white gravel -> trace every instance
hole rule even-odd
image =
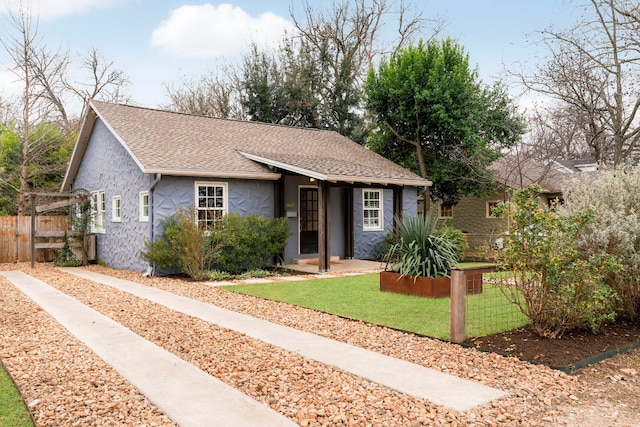
[[[119,322],[139,334],[264,403],[303,426],[568,426],[567,413],[574,419],[580,407],[575,395],[579,388],[575,378],[547,368],[446,343],[288,305],[232,293],[202,283],[163,278],[142,278],[139,274],[91,266],[91,270],[146,284],[233,310],[342,341],[449,373],[507,391],[509,396],[466,412],[458,412],[396,392],[385,387],[239,334],[182,314],[123,292],[63,273],[48,264],[38,264],[34,271],[26,264],[0,264],[0,269],[19,269],[44,281]],[[39,426],[169,426],[174,424],[105,363],[69,334],[5,280],[0,277],[0,357],[16,381]]]

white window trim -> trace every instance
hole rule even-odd
[[[198,213],[200,209],[198,206],[198,201],[199,193],[198,189],[202,186],[212,186],[223,187],[223,208],[221,209],[223,217],[228,214],[228,182],[218,182],[198,181],[194,182],[194,203],[196,211],[195,216],[196,226],[198,223]]]
[[[437,202],[438,219],[444,219],[442,220],[451,219],[454,217],[453,206],[450,207],[451,211],[451,215],[449,216],[443,216],[442,213],[442,209],[444,206],[445,205],[441,202]]]
[[[502,200],[489,200],[491,201],[486,201],[486,218],[489,219],[496,219],[497,217],[491,214],[490,204],[497,204],[502,202]]]
[[[139,193],[139,221],[142,222],[148,222],[149,220],[149,213],[150,209],[149,202],[149,192],[147,191],[142,191],[140,192]],[[144,215],[144,199],[146,195],[147,201],[147,213],[148,214]]]
[[[122,220],[122,211],[121,196],[113,196],[112,199],[112,222],[121,222]]]
[[[363,231],[384,231],[384,191],[381,189],[368,189],[364,188],[366,189],[362,189],[362,209],[363,227]],[[379,199],[380,205],[377,209],[379,213],[378,218],[378,226],[366,226],[365,221],[364,214],[366,210],[377,210],[374,208],[369,208],[365,207],[365,192],[376,192],[380,195]]]
[[[106,220],[105,216],[106,212],[105,190],[103,189],[91,192],[91,211],[90,232],[98,234],[106,234]]]

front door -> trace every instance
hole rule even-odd
[[[299,238],[300,254],[313,254],[318,253],[318,189],[309,187],[299,187]]]

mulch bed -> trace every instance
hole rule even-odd
[[[604,325],[597,335],[586,331],[576,331],[566,334],[560,339],[548,339],[539,337],[531,328],[527,327],[507,332],[467,340],[465,344],[482,350],[489,351],[516,357],[528,361],[555,367],[564,367],[569,366],[588,358],[631,344],[640,342],[640,322],[631,323],[627,322],[619,322],[612,324]]]

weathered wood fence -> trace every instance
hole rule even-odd
[[[31,216],[0,216],[0,263],[17,262],[25,262],[30,261],[31,251]],[[67,230],[69,226],[69,216],[35,216],[35,226],[37,231],[46,234],[48,231],[52,237],[42,237],[41,243],[46,243],[50,240],[54,239],[61,230]],[[36,261],[41,262],[45,262],[52,261],[56,254],[56,251],[52,249],[36,250]]]

